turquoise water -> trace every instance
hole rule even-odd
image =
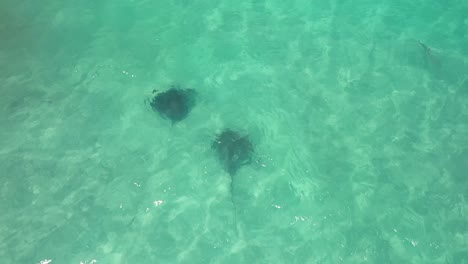
[[[0,7],[0,256],[2,263],[404,263],[468,263],[468,1],[364,1],[277,1],[149,1],[145,0],[91,1],[47,1],[1,0]],[[229,175],[223,170],[210,146],[215,134],[229,127],[249,134],[255,146],[255,162],[243,168],[235,175],[231,197]],[[153,89],[164,90],[174,84],[197,89],[199,101],[188,117],[174,126],[153,112],[145,100],[151,98]]]

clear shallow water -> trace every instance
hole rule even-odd
[[[133,263],[464,263],[468,261],[467,197],[468,143],[468,2],[404,1],[239,1],[173,1],[169,3],[150,1],[94,1],[33,3],[29,1],[1,1],[0,6],[0,199],[0,258],[6,263]],[[241,169],[235,177],[233,198],[238,211],[235,223],[228,176],[220,167],[210,147],[213,136],[227,126],[251,134],[258,162]],[[144,102],[154,89],[164,90],[172,84],[196,88],[200,99],[188,118],[174,126],[159,117]]]

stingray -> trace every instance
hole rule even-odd
[[[241,167],[250,163],[252,159],[253,147],[248,137],[249,136],[243,136],[239,133],[230,129],[226,129],[216,137],[215,141],[213,142],[212,147],[216,152],[221,163],[226,172],[228,172],[231,177],[234,176]]]
[[[156,93],[155,97],[149,102],[154,111],[158,112],[162,117],[171,120],[173,124],[182,120],[186,118],[192,109],[195,105],[195,98],[196,94],[195,90],[191,89],[183,89],[173,86],[168,90],[164,92],[157,93],[154,89],[152,93]]]
[[[218,158],[222,165],[225,171],[229,173],[231,180],[230,187],[231,201],[234,207],[234,218],[237,227],[237,211],[236,206],[233,195],[234,191],[234,176],[241,167],[250,163],[251,163],[253,151],[253,147],[248,137],[249,136],[244,136],[237,132],[230,129],[226,129],[221,133],[216,136],[216,138],[212,144],[212,148],[216,151]]]

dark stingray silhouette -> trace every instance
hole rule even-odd
[[[252,144],[247,136],[243,136],[239,133],[230,129],[225,129],[221,134],[217,135],[215,140],[212,144],[212,148],[218,153],[218,157],[224,168],[229,174],[231,179],[230,188],[231,197],[231,201],[234,207],[234,222],[237,227],[237,207],[234,198],[234,176],[239,169],[243,166],[248,164],[252,161],[253,148]]]
[[[253,151],[253,147],[248,137],[249,136],[243,136],[239,133],[230,129],[226,129],[220,134],[216,138],[211,147],[218,153],[218,157],[224,168],[231,176],[235,175],[238,170],[244,165],[250,164],[252,157]]]
[[[186,118],[192,109],[195,105],[195,101],[196,94],[195,90],[191,89],[181,89],[177,87],[171,87],[170,89],[164,92],[159,93],[158,92],[150,102],[151,107],[162,116],[171,120],[173,124]]]

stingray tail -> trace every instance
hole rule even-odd
[[[234,182],[232,177],[231,176],[230,191],[231,201],[233,205],[234,213],[234,223],[237,233],[237,208],[236,204],[234,200],[234,194],[233,196],[234,190]]]

